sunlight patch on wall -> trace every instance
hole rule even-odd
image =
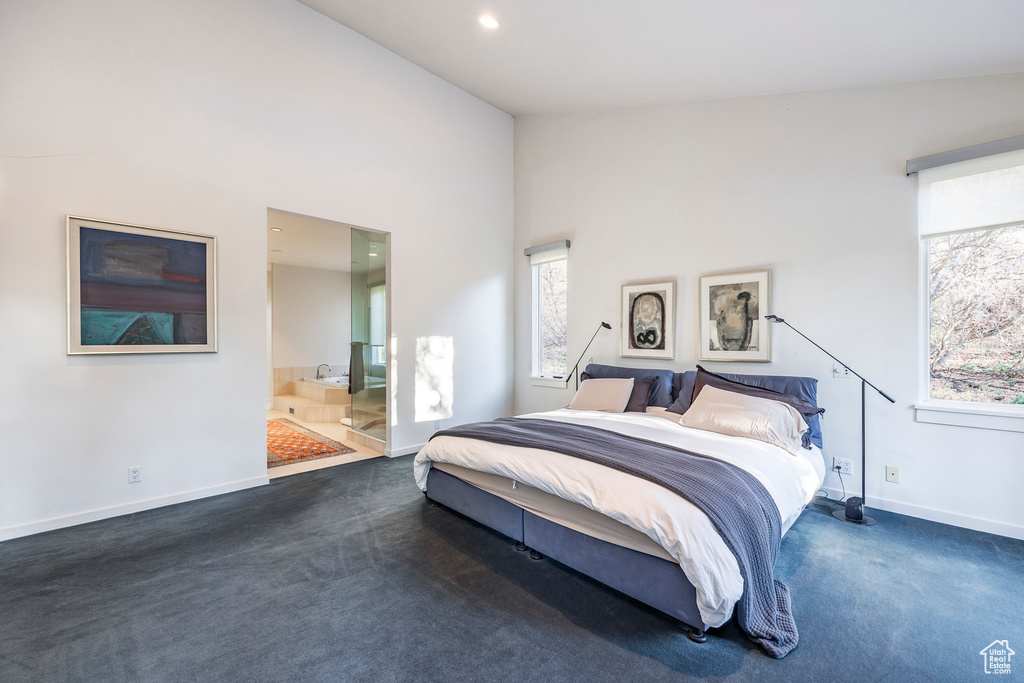
[[[453,374],[454,342],[452,337],[433,336],[418,338],[416,342],[415,413],[415,423],[444,419],[452,417],[454,378]]]
[[[391,405],[390,426],[397,426],[398,402],[398,341],[396,336],[392,336],[390,340],[390,382]]]

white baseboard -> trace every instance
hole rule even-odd
[[[867,501],[867,508],[874,508],[949,525],[985,532],[1017,539],[1024,540],[1024,526],[1005,523],[972,516],[955,513],[878,497],[869,497]],[[823,491],[827,492],[831,498],[838,499],[842,496],[842,491],[829,487],[821,487]],[[852,495],[860,495],[855,491]]]
[[[427,444],[424,443],[395,449],[385,449],[385,456],[390,458],[416,453],[423,448]]]
[[[0,528],[0,542],[12,539],[119,516],[189,501],[223,494],[269,484],[269,476],[262,476],[199,489],[102,508],[48,519],[16,526]]]

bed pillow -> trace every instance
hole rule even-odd
[[[683,426],[717,433],[754,439],[780,447],[794,455],[798,455],[802,446],[802,437],[808,427],[799,411],[787,403],[770,399],[733,392],[706,385],[679,420]]]
[[[707,371],[698,364],[691,401],[696,398],[705,386],[709,386],[757,397],[784,402],[792,406],[804,416],[808,416],[823,413],[824,409],[795,396],[769,389],[749,385],[729,379],[717,374]]]
[[[652,393],[654,378],[647,378],[645,379],[634,379],[633,389],[631,395],[624,412],[636,412],[645,413],[649,404],[649,400]]]
[[[774,400],[789,404],[797,410],[809,424],[825,411],[812,403],[793,395],[736,381],[708,371],[699,365],[694,378],[692,393],[687,402],[682,395],[667,409],[672,412],[685,413],[686,409],[699,394],[704,387],[709,386],[742,394]],[[809,449],[814,435],[810,429],[804,438],[804,448]]]
[[[579,389],[567,408],[578,410],[590,410],[617,413],[622,413],[625,409],[631,396],[634,383],[634,379],[602,379],[592,378],[581,382]]]
[[[818,380],[813,378],[781,375],[755,375],[724,373],[718,373],[721,377],[750,386],[770,389],[802,399],[813,405],[817,405],[817,390]],[[673,383],[673,399],[674,403],[670,404],[670,410],[681,415],[689,406],[693,391],[694,382],[697,374],[697,370],[688,370],[675,376]],[[820,425],[823,413],[804,417],[810,428],[804,443],[806,448],[811,444],[823,449],[823,439]]]
[[[644,379],[634,379],[634,383],[632,392],[624,412],[646,412],[651,398],[656,378],[646,378]],[[596,379],[586,372],[581,373],[581,381],[585,381],[591,379]]]

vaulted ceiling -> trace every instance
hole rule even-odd
[[[300,0],[305,4],[509,114],[573,111],[1024,71],[1024,2],[1018,0],[550,0]],[[486,29],[477,21],[480,14],[491,14],[502,23],[497,30]]]

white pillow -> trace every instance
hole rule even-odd
[[[572,401],[566,408],[578,410],[590,410],[617,413],[622,413],[627,405],[633,389],[634,379],[630,378],[624,379],[612,378],[604,379],[592,378],[583,381]]]
[[[727,391],[706,385],[678,422],[684,426],[734,436],[747,437],[778,446],[794,455],[798,455],[802,446],[802,434],[809,428],[801,414],[793,407],[779,401]]]

